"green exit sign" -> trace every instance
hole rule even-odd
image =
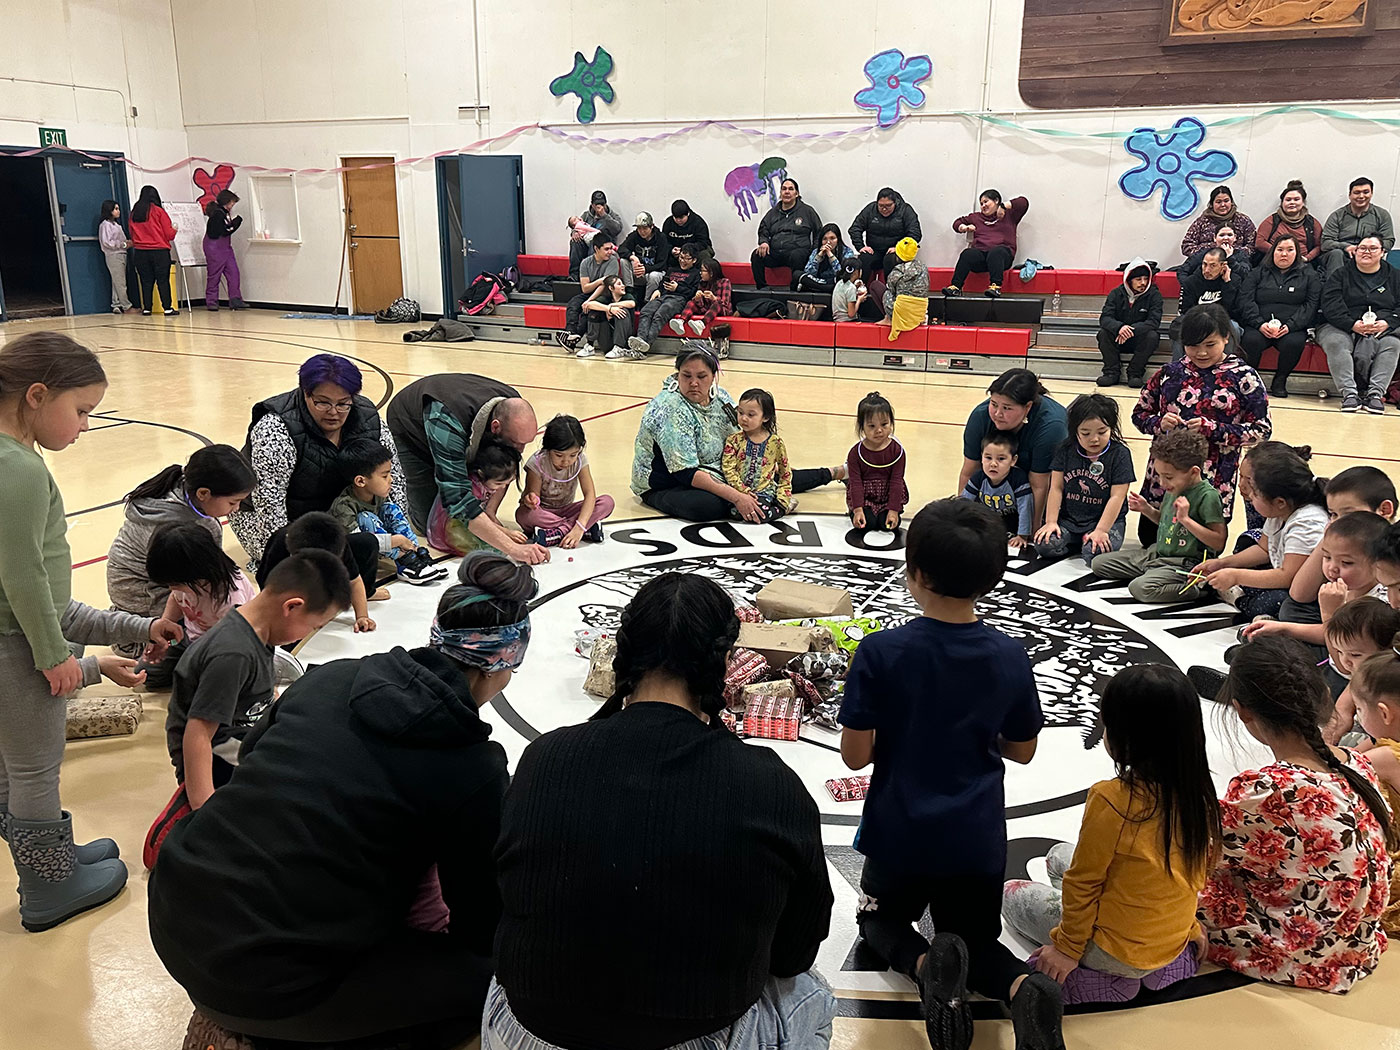
[[[68,146],[65,129],[39,127],[40,147]]]

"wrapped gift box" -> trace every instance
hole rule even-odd
[[[829,779],[824,784],[834,801],[841,802],[862,800],[867,796],[871,780],[869,775]]]
[[[760,738],[793,741],[797,740],[801,721],[801,701],[791,694],[792,686],[790,682],[772,683],[786,688],[790,695],[785,696],[766,694],[754,696],[746,709],[744,720],[744,730],[747,735]]]
[[[67,701],[66,739],[70,740],[134,734],[141,718],[142,709],[140,699],[134,695],[101,697],[97,696],[84,697],[80,696]]]
[[[766,659],[758,653],[742,648],[736,648],[731,653],[726,670],[724,696],[727,703],[731,706],[738,706],[742,705],[741,692],[744,687],[765,677],[769,672],[769,665]]]
[[[756,652],[767,660],[770,667],[781,667],[794,657],[808,651],[811,642],[809,629],[799,626],[759,623],[741,623],[736,646]]]
[[[770,581],[756,596],[755,604],[766,619],[775,620],[809,618],[845,618],[853,616],[853,607],[849,592],[844,589],[813,584],[782,577]]]

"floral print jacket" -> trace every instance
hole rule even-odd
[[[1224,855],[1201,893],[1199,919],[1209,938],[1208,958],[1217,964],[1265,981],[1343,993],[1375,968],[1388,943],[1380,922],[1387,903],[1391,864],[1381,823],[1343,777],[1281,762],[1234,777],[1221,804]],[[1347,751],[1347,761],[1376,785],[1376,776],[1366,757]]]
[[[1209,445],[1202,477],[1220,493],[1226,523],[1230,521],[1234,503],[1235,481],[1243,449],[1271,437],[1272,430],[1267,393],[1255,369],[1228,353],[1219,364],[1202,370],[1185,358],[1162,367],[1146,384],[1132,413],[1133,424],[1143,433],[1153,437],[1161,431],[1162,417],[1172,412],[1184,420],[1202,419],[1201,432]],[[1154,460],[1149,457],[1141,494],[1153,503],[1161,503],[1164,493]]]

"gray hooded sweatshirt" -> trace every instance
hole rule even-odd
[[[180,486],[164,496],[127,501],[124,521],[109,549],[107,564],[107,589],[113,608],[145,617],[161,617],[170,590],[152,584],[147,575],[146,558],[152,534],[163,525],[197,522],[206,527],[217,542],[222,544],[222,528],[218,521],[195,510],[186,499],[184,488]]]

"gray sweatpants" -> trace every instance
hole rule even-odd
[[[124,250],[120,252],[103,252],[112,284],[112,299],[111,306],[114,311],[118,309],[125,310],[130,308],[132,304],[127,296],[127,254]]]
[[[45,821],[61,818],[59,794],[59,770],[65,748],[67,697],[52,697],[47,679],[35,668],[32,650],[24,634],[0,634],[0,681],[6,684],[0,699],[0,804],[21,820]],[[113,610],[99,610],[71,601],[60,622],[65,638],[82,645],[134,641],[148,636],[153,620]],[[95,665],[84,665],[85,681],[90,681]]]
[[[1364,398],[1375,396],[1383,398],[1395,373],[1400,356],[1400,336],[1389,334],[1378,337],[1357,335],[1324,323],[1316,327],[1316,339],[1326,353],[1329,370],[1341,396],[1358,395]]]

